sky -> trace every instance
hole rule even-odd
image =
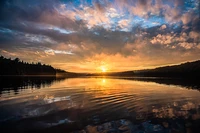
[[[0,55],[13,59],[17,57],[24,61],[31,62],[39,62],[52,65],[54,67],[73,72],[96,72],[136,70],[140,69],[153,68],[160,66],[178,64],[183,62],[192,61],[200,59],[200,17],[199,0],[110,0],[0,0]]]

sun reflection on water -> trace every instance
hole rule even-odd
[[[105,85],[106,83],[106,79],[103,78],[102,81],[102,85]]]

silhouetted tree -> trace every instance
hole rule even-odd
[[[20,60],[19,58],[15,58],[14,61],[18,63]]]
[[[21,61],[21,63],[19,58],[15,58],[14,60],[4,58],[3,56],[0,56],[0,75],[56,75],[56,71],[52,66],[48,65],[43,65],[39,62],[36,64],[35,65],[32,61],[32,64],[30,64],[26,62]]]

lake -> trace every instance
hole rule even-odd
[[[58,79],[49,77],[47,78],[42,78],[32,77],[30,78],[8,77],[6,78],[1,78],[0,93],[0,128],[1,132],[83,132],[98,132],[109,131],[116,132],[120,131],[137,132],[195,132],[200,127],[200,99],[199,82],[188,82],[184,80],[171,79],[143,78],[138,78],[134,79],[124,78],[97,77],[81,78],[62,78]]]

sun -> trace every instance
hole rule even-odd
[[[107,70],[108,69],[104,66],[101,66],[101,70],[102,72],[106,72]]]

